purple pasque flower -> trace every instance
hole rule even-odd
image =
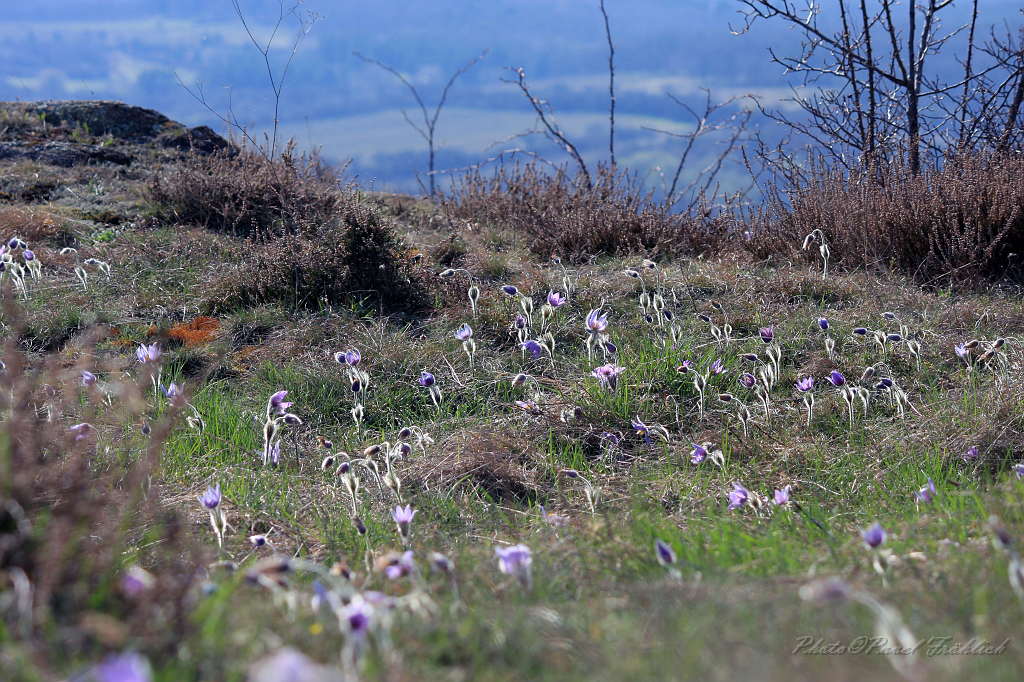
[[[786,485],[782,490],[774,490],[774,504],[781,507],[787,507],[791,505],[790,493],[791,487],[790,485]]]
[[[131,598],[137,597],[152,587],[155,583],[155,579],[153,575],[144,569],[137,565],[132,565],[126,571],[121,581],[121,589],[125,595]]]
[[[96,383],[97,379],[96,375],[88,371],[83,371],[81,377],[82,382],[83,386],[89,387],[92,386]]]
[[[567,298],[559,293],[552,290],[550,290],[548,294],[547,299],[548,303],[554,308],[556,308],[564,304],[567,300]]]
[[[363,598],[357,596],[345,606],[344,621],[348,627],[349,632],[357,639],[362,639],[369,630],[373,620],[374,612],[373,606]]]
[[[874,387],[878,390],[891,388],[893,386],[893,382],[890,378],[882,377],[879,381]]]
[[[141,344],[136,350],[137,359],[143,363],[148,363],[156,361],[162,354],[159,344],[155,342],[148,346],[145,344]]]
[[[664,542],[659,538],[657,538],[655,544],[656,557],[663,566],[670,566],[676,563],[677,558],[675,553],[671,546]]]
[[[521,344],[521,347],[532,354],[535,360],[540,358],[543,348],[540,343],[534,340],[528,340]]]
[[[503,574],[515,576],[525,583],[529,584],[530,569],[532,562],[532,556],[531,551],[527,546],[520,544],[507,548],[495,547],[495,551],[499,561],[499,569]]]
[[[261,548],[267,545],[268,541],[266,536],[261,534],[249,536],[249,539],[254,548]]]
[[[205,493],[196,497],[205,508],[212,511],[219,506],[222,498],[219,483],[217,483],[215,487],[209,487]]]
[[[753,388],[756,384],[756,378],[752,374],[748,373],[744,373],[738,379],[741,384],[748,389]]]
[[[601,317],[600,312],[600,308],[594,309],[589,312],[586,319],[586,327],[592,332],[600,333],[605,331],[608,326],[607,313]]]
[[[817,324],[822,331],[827,331],[829,328],[829,321],[823,317],[819,317],[817,320]]]
[[[886,533],[879,522],[875,522],[873,526],[866,530],[862,531],[862,537],[867,547],[871,549],[876,549],[886,540]]]
[[[152,678],[152,671],[148,659],[143,655],[137,652],[130,651],[122,654],[112,654],[106,658],[104,662],[96,667],[94,671],[94,678],[99,682],[150,682]]]
[[[610,363],[603,366],[597,367],[592,371],[591,376],[598,379],[602,387],[611,390],[615,390],[617,383],[617,376],[623,372],[625,368]]]
[[[275,411],[280,415],[285,415],[287,408],[293,405],[293,403],[284,401],[284,399],[289,391],[283,390],[274,393],[269,397],[267,411],[269,416]]]
[[[696,464],[700,464],[707,458],[708,454],[707,449],[700,445],[691,442],[693,449],[690,454],[691,456],[691,463]]]
[[[958,357],[965,359],[969,357],[970,351],[963,345],[958,344],[953,347]]]
[[[399,531],[402,536],[409,536],[409,527],[414,517],[418,510],[412,510],[411,505],[407,505],[403,508],[396,505],[396,507],[391,513],[398,527]]]
[[[613,355],[617,353],[618,348],[615,343],[611,342],[612,341],[608,341],[603,344],[607,353]]]
[[[517,314],[514,323],[514,328],[521,330],[527,328],[527,322],[525,317],[521,314]]]
[[[560,515],[555,512],[547,512],[543,505],[538,505],[541,513],[541,516],[549,526],[553,528],[565,526],[568,522],[568,518],[566,516]]]
[[[691,369],[692,361],[688,359],[682,362],[682,364],[676,367],[676,372],[682,374],[688,373]]]
[[[840,387],[844,385],[846,381],[844,376],[839,372],[837,370],[833,370],[827,380],[831,383],[836,387]]]
[[[1018,463],[1012,467],[1012,469],[1016,475],[1017,479],[1020,480],[1024,477],[1024,463]]]
[[[749,496],[749,492],[737,482],[733,482],[734,490],[727,495],[730,502],[728,509],[733,510],[740,508],[745,504]]]
[[[91,424],[83,422],[69,427],[68,432],[74,436],[74,441],[78,442],[86,438],[90,435],[94,428]]]
[[[867,328],[861,327],[852,329],[852,334],[864,337],[867,336],[868,332]]]
[[[967,449],[968,450],[961,455],[965,460],[970,461],[978,458],[979,454],[979,450],[977,446],[973,445]]]
[[[764,344],[769,344],[773,341],[774,335],[774,326],[767,326],[769,327],[764,327],[759,330],[759,334],[761,339]]]
[[[35,256],[33,251],[26,249],[23,253],[23,257],[26,261],[30,261],[34,260]]]
[[[412,550],[407,550],[401,555],[396,557],[385,569],[385,573],[389,579],[395,580],[413,572],[415,569],[415,565],[413,561],[414,554]]]
[[[510,285],[503,285],[502,290],[505,294],[509,296],[513,296],[517,295],[518,291],[517,287]]]
[[[357,366],[361,360],[361,353],[356,349],[351,349],[346,351],[344,355],[345,363],[353,367]]]
[[[457,339],[464,341],[468,339],[473,336],[473,331],[467,323],[463,323],[459,328],[454,334]]]
[[[649,427],[640,420],[637,415],[636,421],[631,421],[632,428],[634,428],[638,435],[643,435],[647,445],[651,445],[651,440],[649,434]]]
[[[927,485],[915,493],[918,500],[927,503],[932,503],[936,492],[935,485],[931,478],[927,478]]]
[[[434,375],[424,370],[421,372],[421,376],[418,381],[422,387],[429,388],[434,385],[435,381]]]
[[[798,390],[805,393],[809,391],[813,390],[814,382],[813,377],[809,376],[801,379],[797,382],[796,386]]]

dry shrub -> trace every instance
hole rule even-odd
[[[4,356],[6,371],[0,379],[0,409],[9,416],[0,423],[0,601],[0,628],[43,666],[83,656],[94,658],[106,651],[136,648],[160,657],[172,656],[192,627],[189,618],[192,585],[201,564],[192,554],[184,525],[174,512],[160,508],[156,496],[142,491],[172,424],[169,420],[154,425],[148,450],[140,453],[137,462],[122,467],[109,459],[109,451],[98,447],[96,431],[76,443],[68,426],[84,418],[96,423],[95,401],[79,415],[78,389],[71,374],[62,374],[54,362],[43,370],[29,366],[10,340]],[[130,564],[137,563],[149,571],[154,583],[140,593],[132,593],[123,583]],[[125,419],[136,420],[143,404],[141,387],[128,385],[120,398]],[[44,376],[59,387],[56,397],[49,399],[41,383]],[[51,421],[47,410],[36,408],[51,402],[55,413]]]
[[[898,161],[875,175],[863,170],[849,173],[812,167],[808,180],[786,191],[772,188],[765,208],[754,218],[755,234],[748,247],[761,259],[774,254],[788,254],[799,248],[807,234],[821,228],[833,255],[829,265],[847,268],[882,268],[907,273],[924,282],[978,282],[1021,277],[1020,261],[1024,248],[1024,157],[1014,154],[1002,155],[967,153],[947,159],[941,168],[928,168],[915,177]],[[807,251],[816,258],[816,246]]]
[[[297,225],[329,220],[333,216],[338,200],[338,179],[333,169],[321,161],[316,153],[294,157],[294,144],[290,143],[273,164],[259,152],[232,149],[207,156],[191,155],[169,179],[155,173],[149,185],[148,196],[163,219],[186,225],[198,225],[217,231],[264,240],[293,233]]]
[[[40,242],[55,242],[62,246],[74,240],[70,231],[62,219],[55,219],[43,212],[11,207],[0,207],[0,238],[5,242],[12,237],[17,236],[25,240],[31,248],[37,248]]]
[[[290,307],[316,309],[325,304],[335,306],[348,301],[364,301],[388,310],[420,310],[428,306],[429,284],[395,233],[393,223],[372,207],[360,201],[356,192],[337,190],[331,217],[324,221],[304,222],[298,225],[294,236],[279,236],[271,240],[251,241],[245,246],[246,259],[241,267],[221,281],[221,303],[246,305],[280,303]]]
[[[665,206],[653,203],[636,178],[605,167],[599,168],[594,186],[588,187],[581,175],[571,177],[564,168],[550,175],[535,163],[501,167],[489,178],[476,171],[468,172],[445,199],[449,212],[467,220],[502,226],[526,236],[531,251],[544,257],[558,255],[577,264],[597,255],[624,255],[638,253],[665,256],[696,255],[719,250],[733,222],[731,211],[713,209],[708,201],[702,201],[692,214],[673,214]]]

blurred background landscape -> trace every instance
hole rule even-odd
[[[353,159],[347,175],[375,188],[419,192],[415,172],[427,170],[427,143],[403,120],[402,109],[420,123],[418,108],[409,90],[392,75],[356,57],[354,51],[391,66],[410,80],[431,112],[450,76],[486,49],[491,52],[453,84],[437,124],[437,169],[464,168],[515,148],[532,151],[559,165],[570,159],[541,135],[513,138],[537,125],[532,108],[517,86],[501,81],[513,75],[503,67],[523,67],[533,94],[550,102],[558,122],[590,165],[608,158],[608,49],[598,0],[459,0],[381,0],[372,3],[308,0],[297,11],[321,15],[300,43],[285,78],[280,103],[280,129],[284,140],[293,137],[301,150],[320,146],[323,157],[338,163]],[[0,30],[0,100],[114,99],[155,109],[188,125],[205,124],[227,136],[227,128],[177,82],[193,87],[201,80],[207,102],[222,116],[231,109],[238,120],[262,132],[273,128],[274,97],[263,58],[251,41],[229,0],[50,0],[44,3],[9,3]],[[702,112],[707,88],[715,102],[752,92],[767,107],[784,106],[791,85],[780,66],[770,62],[769,46],[782,56],[798,53],[800,36],[783,22],[758,22],[745,36],[731,33],[745,25],[740,3],[730,0],[609,0],[606,4],[615,48],[617,163],[638,173],[653,190],[675,170],[686,140],[655,131],[684,134],[693,130],[694,118],[667,94]],[[283,9],[278,0],[240,0],[241,9],[255,37],[266,44]],[[279,78],[300,32],[295,16],[286,16],[273,42],[269,62]],[[984,0],[978,26],[1019,22],[1019,2]],[[710,138],[696,147],[687,166],[690,177],[714,159],[719,149]],[[726,190],[749,184],[749,175],[736,158],[719,177]],[[943,14],[945,31],[969,20],[966,2]],[[768,143],[778,140],[778,126],[756,113],[752,120]],[[948,51],[930,63],[955,77],[958,55]],[[739,99],[730,110],[754,106],[751,100]]]

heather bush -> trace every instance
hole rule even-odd
[[[564,167],[551,175],[535,163],[500,167],[490,178],[475,170],[467,173],[444,199],[448,210],[459,218],[505,227],[525,237],[531,252],[545,257],[555,255],[577,263],[598,255],[619,256],[638,253],[663,256],[696,255],[719,250],[734,222],[730,210],[713,209],[714,197],[700,201],[694,212],[689,214],[674,214],[667,207],[654,203],[637,178],[607,167],[600,167],[593,186],[589,187],[581,175],[571,176]]]
[[[823,231],[831,252],[832,261],[837,267],[889,270],[908,274],[923,282],[934,283],[995,281],[1004,278],[1018,279],[1021,275],[1019,263],[1024,250],[1024,187],[1019,180],[1024,172],[1024,159],[1015,153],[1005,155],[966,153],[948,159],[939,167],[929,167],[915,177],[906,165],[898,162],[876,172],[862,169],[848,173],[816,166],[788,189],[770,186],[765,207],[752,218],[755,228],[748,248],[760,258],[792,252],[815,228]]]

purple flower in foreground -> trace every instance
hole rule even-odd
[[[933,498],[936,493],[934,483],[931,478],[927,478],[928,484],[915,493],[916,497],[923,502],[929,503],[933,502]]]
[[[284,401],[285,396],[286,397],[288,392],[285,390],[274,392],[270,397],[268,403],[268,415],[276,411],[280,416],[286,413],[287,408],[293,405],[293,403]]]
[[[852,334],[864,337],[868,334],[868,330],[863,327],[859,327],[852,330]]]
[[[1012,469],[1016,475],[1017,479],[1020,480],[1024,477],[1024,463],[1020,463],[1013,466]]]
[[[774,504],[781,507],[787,507],[791,505],[790,492],[792,486],[788,485],[781,490],[774,490]]]
[[[955,345],[954,349],[959,358],[966,359],[970,355],[970,351],[963,345]]]
[[[472,329],[467,323],[463,323],[459,328],[454,334],[457,339],[464,341],[472,337],[473,333]]]
[[[978,458],[979,450],[976,445],[966,449],[968,450],[961,455],[965,460],[970,461]]]
[[[830,376],[826,379],[836,387],[840,387],[844,385],[846,380],[844,376],[840,372],[833,370]]]
[[[155,362],[162,354],[161,350],[158,343],[154,343],[148,346],[142,343],[136,350],[136,354],[139,361],[143,363]]]
[[[691,463],[696,464],[702,463],[708,457],[708,451],[703,447],[695,443],[691,443],[693,449],[691,452]]]
[[[518,289],[512,285],[506,285],[502,287],[502,291],[509,296],[514,296],[518,293]]]
[[[495,551],[499,561],[499,568],[502,573],[515,576],[528,583],[529,579],[530,569],[532,562],[531,550],[525,545],[521,544],[506,548],[496,547]]]
[[[430,373],[426,371],[422,371],[421,376],[418,380],[422,387],[428,388],[434,385],[435,381],[435,377]]]
[[[354,367],[359,364],[361,360],[361,356],[360,352],[356,349],[351,349],[345,352],[345,360],[346,364]]]
[[[739,378],[739,382],[745,387],[749,389],[754,387],[756,384],[756,378],[752,374],[748,373],[743,373]]]
[[[600,316],[600,308],[597,309],[594,309],[589,312],[586,319],[586,325],[589,330],[593,332],[603,332],[608,328],[607,314]]]
[[[219,483],[217,483],[215,487],[209,487],[206,493],[197,496],[197,498],[204,507],[211,511],[219,506],[222,498]]]
[[[558,292],[551,290],[548,294],[547,301],[554,309],[562,305],[567,301],[566,297],[562,295]]]
[[[413,561],[413,550],[408,550],[402,554],[399,558],[386,567],[385,573],[390,580],[395,580],[413,572],[415,568]]]
[[[764,327],[759,330],[759,334],[761,339],[764,344],[769,344],[773,341],[774,335],[774,329],[773,325],[768,327]]]
[[[368,602],[361,598],[354,598],[345,608],[345,621],[348,626],[349,630],[357,639],[361,639],[368,631],[372,622],[374,609]]]
[[[710,368],[711,372],[717,375],[723,373],[724,369],[724,365],[722,359],[718,357],[712,364]]]
[[[802,392],[807,392],[812,390],[814,385],[813,377],[808,376],[799,380],[795,386]]]
[[[746,502],[749,496],[749,492],[737,482],[734,482],[734,490],[729,493],[728,498],[730,502],[728,509],[734,510],[743,506]]]
[[[673,549],[669,545],[658,538],[655,544],[656,555],[659,562],[666,567],[676,563],[676,555]]]
[[[617,376],[623,372],[625,368],[611,364],[606,365],[595,368],[590,375],[599,380],[601,386],[610,390],[615,390],[617,382]]]
[[[543,348],[540,343],[534,340],[529,340],[521,344],[521,347],[532,354],[535,360],[540,358]]]
[[[23,256],[25,260],[26,261],[30,261],[34,260],[35,256],[33,252],[33,251],[27,249],[23,252]]]
[[[73,435],[75,442],[78,442],[89,436],[93,429],[91,424],[83,422],[69,427],[69,434]]]
[[[152,678],[152,672],[148,659],[143,655],[136,652],[127,652],[122,654],[108,656],[106,660],[95,668],[95,679],[99,682],[150,682]]]
[[[604,346],[607,353],[614,355],[618,349],[616,345],[613,342],[609,341],[605,342]]]
[[[525,329],[527,326],[527,322],[525,318],[521,314],[517,314],[514,323],[514,327],[517,329]]]
[[[96,383],[97,378],[94,374],[88,371],[83,371],[81,376],[82,384],[87,387],[92,386]]]
[[[880,523],[876,522],[872,527],[866,530],[862,531],[862,537],[867,547],[874,549],[880,546],[884,541],[886,537],[886,534]]]

